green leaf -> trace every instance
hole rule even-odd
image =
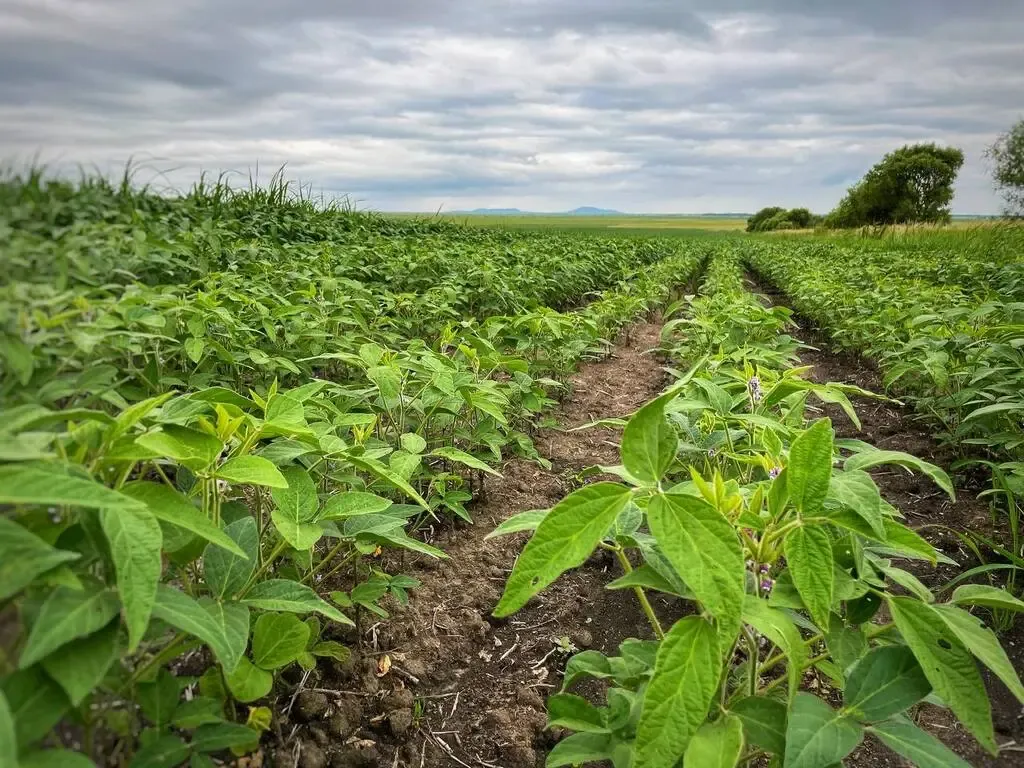
[[[178,768],[188,759],[190,748],[178,737],[173,735],[165,734],[148,744],[137,752],[129,764],[129,768]]]
[[[249,703],[268,695],[273,685],[273,677],[271,673],[257,667],[247,657],[242,656],[234,670],[226,675],[226,680],[228,687],[235,699],[244,703]]]
[[[787,713],[786,705],[781,701],[761,696],[752,696],[740,700],[731,706],[730,711],[742,719],[746,740],[751,744],[779,757],[784,754],[786,745]]]
[[[800,685],[804,668],[808,665],[807,647],[803,642],[800,632],[788,614],[781,610],[768,606],[764,600],[753,595],[747,595],[745,599],[742,619],[771,641],[785,654],[788,660],[787,669],[790,699],[795,694]]]
[[[620,448],[622,463],[630,474],[645,484],[652,485],[658,483],[668,469],[675,457],[678,445],[678,438],[674,429],[664,417],[664,408],[666,403],[677,396],[678,390],[674,389],[650,402],[641,408],[629,419],[623,432]]]
[[[546,509],[530,510],[518,513],[505,520],[486,536],[484,540],[523,531],[534,531],[546,517],[550,510]]]
[[[511,615],[564,572],[580,565],[588,558],[630,498],[630,489],[614,483],[602,482],[585,486],[566,497],[553,508],[543,520],[517,560],[506,584],[504,593],[493,614],[498,617]]]
[[[893,751],[912,762],[918,768],[972,768],[969,764],[949,749],[938,739],[922,730],[905,718],[901,717],[869,726],[868,730]]]
[[[223,450],[223,443],[212,435],[185,427],[167,424],[162,426],[159,431],[152,431],[137,437],[134,442],[159,456],[174,459],[193,471],[204,471],[213,464]]]
[[[191,745],[193,750],[201,753],[214,752],[226,749],[238,748],[240,749],[255,745],[260,737],[259,733],[243,724],[228,722],[208,724],[200,726],[192,736]]]
[[[137,481],[124,486],[122,492],[146,505],[150,513],[159,520],[179,527],[199,536],[205,540],[239,555],[245,554],[229,536],[214,524],[201,510],[197,509],[187,497],[175,490],[163,484],[141,481]]]
[[[431,452],[430,456],[435,456],[459,463],[471,468],[483,471],[501,478],[501,474],[495,470],[482,460],[470,454],[453,447],[441,447]]]
[[[38,576],[62,564],[80,558],[79,553],[54,548],[15,522],[0,515],[0,602],[4,601],[28,585]]]
[[[606,585],[606,589],[613,590],[640,587],[675,595],[689,599],[693,599],[693,593],[680,593],[677,587],[654,568],[647,564],[643,564]]]
[[[588,650],[573,655],[569,660],[566,666],[561,691],[563,692],[581,677],[590,676],[599,679],[607,679],[613,675],[608,657],[595,650]]]
[[[886,517],[883,522],[886,536],[885,540],[888,546],[914,559],[925,559],[933,565],[937,563],[937,552],[932,545],[913,530],[898,522]]]
[[[327,500],[322,511],[317,519],[321,521],[340,519],[367,514],[379,514],[394,505],[390,500],[371,493],[351,491],[336,494]]]
[[[288,485],[281,488],[272,488],[271,493],[274,502],[278,510],[289,519],[299,523],[310,522],[316,518],[319,507],[319,502],[315,485],[308,472],[304,468],[292,466],[283,469],[281,473]]]
[[[430,511],[430,506],[408,482],[391,471],[384,465],[373,459],[346,454],[346,459],[357,468],[367,472],[402,491],[406,494],[425,510]]]
[[[791,500],[798,511],[808,513],[820,509],[829,491],[832,467],[834,437],[831,422],[827,417],[817,421],[794,440],[791,446],[787,468],[787,485]]]
[[[415,433],[403,433],[400,438],[400,442],[402,449],[410,453],[416,454],[420,454],[425,450],[427,443],[423,437]]]
[[[577,766],[586,763],[610,759],[615,745],[615,738],[609,734],[585,733],[575,733],[558,742],[548,755],[544,768],[559,768],[563,766]]]
[[[313,656],[332,658],[340,662],[346,662],[351,656],[351,649],[336,641],[328,640],[315,643],[310,650]]]
[[[551,696],[547,701],[548,715],[548,727],[560,727],[580,732],[603,733],[610,733],[601,709],[596,707],[584,698],[573,694],[562,693]]]
[[[890,611],[897,628],[913,652],[936,693],[983,746],[996,755],[997,750],[991,718],[991,707],[981,676],[971,654],[936,609],[913,598],[888,596]]]
[[[663,553],[696,597],[720,623],[724,637],[738,633],[745,592],[745,566],[741,547],[734,527],[721,512],[697,497],[679,494],[658,494],[649,501],[647,522]]]
[[[85,507],[90,508],[136,508],[140,506],[139,502],[92,480],[66,475],[59,466],[20,463],[0,466],[0,504]]]
[[[790,531],[784,542],[785,555],[794,584],[811,615],[819,627],[827,628],[834,599],[835,577],[834,569],[835,565],[831,539],[826,528],[820,525],[804,524]]]
[[[35,751],[20,758],[20,762],[11,763],[19,768],[96,768],[94,762],[82,754],[62,749],[51,749],[43,751]],[[0,758],[0,765],[5,765]]]
[[[205,340],[197,337],[190,337],[184,344],[184,349],[189,359],[194,363],[198,363],[202,358],[205,347]]]
[[[306,648],[310,634],[310,628],[292,613],[266,613],[257,618],[252,637],[252,660],[256,666],[269,671],[275,670],[294,662]]]
[[[955,501],[956,497],[955,491],[949,476],[939,467],[904,452],[879,450],[868,450],[851,455],[845,462],[844,467],[847,471],[858,470],[865,470],[882,465],[893,465],[902,466],[922,473],[930,478]]]
[[[315,612],[341,624],[355,626],[351,620],[335,608],[323,600],[309,587],[288,579],[270,579],[256,584],[240,601],[244,604],[267,611],[279,611],[303,614]]]
[[[245,516],[227,526],[222,535],[234,544],[234,549],[243,556],[235,554],[227,548],[211,544],[206,547],[203,554],[203,571],[207,584],[213,596],[221,600],[232,596],[245,586],[256,567],[259,548],[259,536],[256,522],[253,517]]]
[[[48,675],[64,689],[72,705],[77,707],[100,683],[118,656],[118,624],[112,623],[103,629],[88,636],[74,641],[63,647],[60,653],[54,653],[43,659],[42,665]]]
[[[857,626],[849,627],[837,614],[832,614],[825,636],[826,643],[831,656],[845,674],[868,650],[868,641],[863,631]]]
[[[216,470],[215,476],[228,482],[264,486],[279,489],[288,488],[288,482],[280,470],[269,460],[260,456],[246,455],[236,457],[228,460]]]
[[[735,768],[745,747],[743,723],[738,716],[726,714],[714,722],[706,723],[699,728],[691,740],[684,755],[684,768]]]
[[[980,619],[961,608],[951,605],[934,605],[935,609],[953,632],[973,655],[998,676],[1019,701],[1024,703],[1024,689],[1012,663],[994,633],[984,625]]]
[[[867,472],[856,470],[842,472],[832,476],[827,498],[845,506],[858,515],[868,524],[879,539],[884,541],[886,537],[883,521],[882,500],[878,487]]]
[[[839,764],[863,739],[863,729],[854,719],[832,709],[827,703],[810,694],[799,692],[793,699],[788,717],[784,768],[820,768]]]
[[[249,613],[245,607],[237,604],[221,604],[210,600],[200,603],[182,592],[167,585],[159,585],[153,615],[169,624],[198,638],[209,646],[228,673],[234,669],[245,650],[248,639]]]
[[[61,719],[71,707],[61,688],[46,675],[38,665],[13,673],[0,680],[0,692],[5,697],[14,724],[15,740],[19,752],[23,752],[49,732]]]
[[[32,626],[19,659],[19,668],[24,670],[76,639],[87,636],[105,627],[117,614],[120,607],[116,595],[100,585],[92,585],[83,590],[77,590],[60,585],[49,594]]]
[[[161,729],[170,723],[174,712],[178,709],[182,686],[178,679],[166,669],[160,669],[156,679],[150,682],[137,684],[137,699],[145,716],[155,728]]]
[[[14,719],[5,695],[0,690],[0,765],[4,768],[17,768],[19,763]]]
[[[685,752],[693,736],[706,719],[713,698],[718,686],[723,664],[718,632],[710,623],[699,617],[693,616],[679,620],[666,635],[658,651],[654,674],[645,691],[641,713],[637,727],[635,768],[672,768]]]
[[[128,630],[128,652],[133,653],[137,648],[148,626],[162,569],[161,552],[163,534],[155,516],[146,509],[105,509],[100,511],[100,522],[109,544],[116,571],[119,595],[123,606],[125,622]]]
[[[1000,610],[1020,612],[1024,611],[1024,602],[1010,594],[1007,590],[986,585],[969,584],[958,587],[954,592],[950,602],[957,605],[979,605]]]
[[[928,695],[932,687],[911,650],[903,646],[884,646],[873,649],[855,665],[847,678],[844,693],[844,708],[861,720],[868,721],[883,720],[907,709]]]
[[[190,730],[209,723],[217,723],[223,720],[223,705],[221,701],[215,698],[203,696],[196,696],[190,700],[181,702],[175,710],[172,717],[172,723],[178,728]]]

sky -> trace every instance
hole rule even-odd
[[[202,173],[235,172],[240,183],[257,170],[265,181],[276,167],[330,198],[344,195],[364,209],[428,211],[494,206],[558,212],[586,204],[633,212],[749,212],[768,205],[803,206],[825,213],[881,155],[907,142],[926,141],[960,146],[966,154],[953,205],[954,213],[995,213],[1000,208],[982,152],[1024,113],[1024,0],[385,0],[0,0],[0,160],[17,168],[38,158],[57,174],[85,166],[116,174],[133,158],[137,181],[161,188],[186,188]]]

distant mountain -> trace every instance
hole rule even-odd
[[[558,216],[562,215],[581,216],[623,215],[620,211],[589,206],[583,206],[567,212],[545,213],[526,211],[516,208],[478,208],[471,210],[462,210],[452,211],[456,214],[487,215],[535,215]]]
[[[589,206],[583,206],[574,209],[568,212],[568,215],[592,216],[609,215],[623,215],[619,211],[611,209],[606,209]]]
[[[466,214],[495,215],[517,215],[525,213],[517,208],[477,208],[469,211],[455,211],[455,213]]]

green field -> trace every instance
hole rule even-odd
[[[33,175],[0,181],[0,768],[213,767],[247,755],[247,765],[305,765],[426,765],[428,740],[455,733],[447,751],[432,740],[431,765],[500,765],[511,706],[560,732],[531,741],[525,754],[558,766],[605,760],[620,766],[780,765],[825,768],[845,762],[865,737],[923,766],[969,766],[1007,745],[992,723],[1016,722],[1021,701],[1024,527],[1024,229],[1013,225],[831,236],[746,236],[741,219],[686,217],[431,217],[361,213],[300,198],[285,184],[242,191],[206,184],[173,198],[89,178],[74,184]],[[563,689],[592,677],[604,695],[589,699]]]

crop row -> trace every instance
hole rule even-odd
[[[90,765],[94,756],[122,755],[133,768],[211,764],[208,755],[230,749],[243,755],[275,724],[274,699],[289,687],[282,674],[292,667],[311,669],[321,657],[345,660],[351,610],[381,614],[384,597],[404,601],[416,580],[383,568],[382,548],[446,556],[416,535],[423,523],[470,516],[466,506],[480,477],[510,451],[536,457],[529,435],[534,419],[553,403],[562,376],[584,355],[599,354],[621,326],[666,300],[697,271],[704,250],[672,246],[627,280],[643,246],[624,248],[587,291],[606,286],[575,311],[560,312],[522,297],[523,312],[474,317],[420,294],[406,298],[425,312],[396,327],[404,297],[332,277],[319,266],[289,261],[290,240],[303,243],[301,220],[317,235],[330,235],[332,226],[384,230],[392,225],[338,211],[330,226],[298,204],[224,198],[221,218],[203,218],[203,226],[260,237],[259,248],[283,231],[274,270],[222,233],[210,259],[231,257],[187,285],[104,274],[102,286],[86,284],[118,259],[103,250],[141,220],[196,235],[181,225],[201,203],[150,199],[113,203],[102,187],[62,199],[59,189],[31,205],[52,207],[50,218],[16,209],[6,231],[16,245],[2,253],[25,263],[24,236],[56,244],[47,254],[92,267],[56,286],[50,279],[9,281],[4,287],[3,422],[0,426],[0,599],[7,642],[0,660],[0,757],[23,766]],[[530,258],[595,263],[589,241],[570,238]],[[188,272],[203,253],[194,249],[167,268],[147,251],[148,278]],[[190,677],[177,661],[197,648],[205,666]],[[97,234],[95,253],[74,238]],[[473,259],[451,257],[453,273]],[[252,222],[258,202],[270,218]]]
[[[946,705],[989,752],[997,752],[988,700],[976,659],[988,666],[1024,701],[1024,688],[994,634],[970,612],[977,605],[1023,610],[1024,604],[1003,591],[982,585],[961,586],[942,603],[901,561],[949,561],[901,521],[901,513],[883,498],[867,469],[892,463],[926,474],[951,496],[954,491],[944,471],[910,455],[835,438],[829,419],[810,419],[811,402],[838,403],[857,420],[847,395],[861,390],[841,383],[816,384],[801,377],[788,309],[766,306],[743,288],[740,253],[728,243],[712,256],[700,296],[678,303],[664,333],[664,351],[688,368],[666,392],[639,410],[624,424],[620,467],[603,468],[622,480],[585,485],[548,510],[526,512],[503,523],[496,532],[533,531],[508,580],[495,615],[506,617],[598,548],[614,552],[623,572],[607,588],[633,590],[650,622],[655,641],[625,640],[617,657],[587,650],[569,659],[561,690],[548,699],[549,724],[574,731],[549,754],[548,767],[609,759],[616,768],[762,764],[815,768],[838,765],[869,733],[914,764],[925,767],[965,768],[967,764],[909,717],[919,701]],[[646,597],[651,590],[673,595],[693,608],[667,628]],[[566,690],[586,676],[610,682],[603,707]],[[809,673],[824,679],[838,694],[803,686]]]

